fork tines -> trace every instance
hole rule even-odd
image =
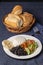
[[[40,34],[40,33],[39,29],[35,26],[33,29],[34,32],[38,34]]]

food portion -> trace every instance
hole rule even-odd
[[[6,26],[10,28],[17,29],[23,25],[23,21],[22,20],[18,15],[14,15],[10,13],[9,15],[8,13],[8,17],[5,18],[5,22]]]
[[[11,50],[14,46],[11,41],[7,40],[3,40],[2,45],[4,47],[10,50],[10,48]]]
[[[28,12],[23,12],[23,9],[21,5],[16,5],[12,10],[11,12],[6,15],[3,19],[3,22],[9,32],[10,31],[16,33],[20,33],[28,31],[32,26],[35,22],[35,17],[33,16],[34,15]]]
[[[25,42],[26,42],[26,41],[25,37],[21,36],[18,36],[14,38],[13,43],[14,47],[18,46]]]
[[[21,56],[30,55],[35,52],[38,47],[38,46],[37,42],[31,39],[26,39],[26,38],[22,36],[17,36],[19,37],[15,37],[13,41],[12,39],[12,42],[8,40],[4,40],[2,44],[3,46],[4,47],[10,50],[10,52],[11,52],[16,55]]]
[[[37,48],[38,47],[37,43],[33,40],[25,40],[27,41],[18,46],[14,47],[10,50],[12,53],[20,56],[29,55],[33,53],[34,53],[34,52]]]
[[[17,5],[13,8],[11,13],[18,15],[22,13],[22,6],[21,5]]]
[[[26,51],[24,50],[25,49],[20,46],[15,46],[17,47],[13,47],[10,51],[14,54],[20,56],[28,55]]]

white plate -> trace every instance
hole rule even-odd
[[[13,58],[20,59],[28,59],[34,57],[40,53],[42,49],[42,45],[40,41],[41,40],[39,40],[36,38],[32,36],[28,35],[17,35],[15,36],[11,36],[13,37],[8,38],[8,40],[13,41],[15,37],[18,36],[22,36],[26,38],[27,39],[31,39],[36,41],[38,45],[38,47],[35,52],[30,55],[24,56],[18,56],[9,51],[7,48],[3,47],[4,50],[6,54]],[[3,44],[3,41],[2,42]]]

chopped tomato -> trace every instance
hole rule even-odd
[[[25,41],[22,45],[21,43],[21,47],[26,48],[27,46],[26,42]]]
[[[34,43],[34,40],[27,40],[27,43],[28,45]]]

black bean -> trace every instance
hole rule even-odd
[[[15,54],[19,56],[27,55],[27,52],[20,46],[16,46],[18,47],[13,47],[10,51],[14,54]]]

